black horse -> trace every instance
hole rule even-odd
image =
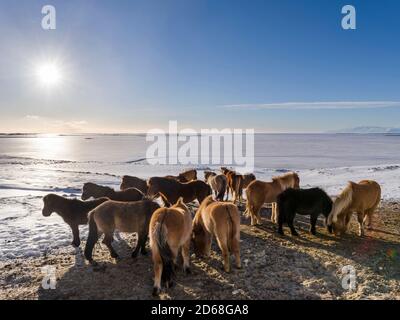
[[[316,233],[316,224],[318,216],[322,213],[327,219],[331,211],[333,203],[330,197],[326,193],[325,191],[319,188],[305,189],[295,189],[289,188],[280,194],[277,199],[278,211],[278,221],[279,227],[278,232],[282,235],[284,234],[283,229],[283,223],[286,222],[290,228],[292,236],[299,236],[295,229],[293,223],[296,213],[303,215],[310,215],[310,220],[311,226],[310,231],[314,236]]]

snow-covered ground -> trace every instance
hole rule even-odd
[[[79,197],[82,184],[89,181],[118,188],[121,174],[129,174],[146,178],[159,175],[176,174],[189,167],[198,169],[200,179],[204,169],[218,170],[219,166],[197,165],[180,166],[176,165],[150,166],[145,159],[147,145],[144,136],[137,135],[125,136],[104,136],[7,137],[0,138],[0,261],[8,259],[31,256],[39,256],[47,251],[69,245],[71,238],[69,227],[55,214],[47,218],[41,215],[42,196],[50,192],[70,197]],[[351,180],[374,179],[382,185],[382,194],[384,199],[400,199],[400,137],[379,135],[256,135],[254,174],[261,180],[267,180],[288,170],[295,170],[300,174],[302,188],[317,186],[322,187],[331,195],[335,195]],[[86,237],[87,227],[81,227],[82,237]]]

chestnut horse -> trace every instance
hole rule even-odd
[[[197,171],[193,169],[180,173],[178,176],[169,175],[165,177],[171,179],[172,179],[182,183],[189,182],[195,180],[197,180]]]
[[[92,197],[96,199],[102,197],[106,197],[110,199],[110,200],[121,201],[125,202],[142,200],[144,196],[142,192],[135,188],[129,188],[122,191],[116,191],[110,187],[102,186],[92,183],[85,183],[83,187],[81,199],[86,200]]]
[[[89,234],[84,253],[85,256],[88,261],[95,264],[92,257],[93,248],[102,233],[104,233],[104,238],[103,242],[108,248],[113,258],[119,258],[112,246],[113,236],[115,230],[122,232],[138,234],[137,244],[135,249],[132,253],[132,258],[135,258],[140,250],[143,255],[146,254],[146,242],[148,237],[149,225],[151,217],[155,210],[159,208],[158,204],[150,200],[146,200],[131,202],[122,202],[110,200],[97,207],[89,213]]]
[[[190,257],[189,253],[191,240],[192,226],[192,216],[190,211],[184,203],[183,198],[179,198],[176,204],[170,208],[161,208],[155,211],[150,222],[150,243],[154,267],[154,282],[153,295],[155,296],[160,293],[162,282],[168,287],[173,286],[173,278],[178,254],[181,249],[183,260],[183,268],[185,273],[190,273],[189,265],[190,261]]]
[[[224,196],[226,192],[227,188],[227,179],[225,175],[221,174],[217,175],[216,173],[209,171],[205,171],[204,174],[205,178],[205,182],[209,185],[214,193],[216,199],[220,201],[224,201]]]
[[[349,182],[347,186],[335,200],[332,211],[329,216],[328,221],[328,230],[336,235],[340,235],[346,233],[352,214],[357,212],[357,216],[359,225],[359,236],[363,236],[365,232],[364,228],[365,226],[370,227],[372,223],[372,217],[381,200],[381,187],[377,182],[370,180],[364,180],[357,183]]]
[[[241,198],[242,189],[241,187],[243,183],[243,176],[225,167],[221,167],[221,172],[226,176],[228,185],[227,199],[228,201],[229,193],[233,194],[232,195],[232,199],[234,203]]]
[[[125,175],[125,176],[122,177],[122,181],[120,186],[120,190],[125,190],[129,188],[135,188],[142,192],[144,194],[148,193],[147,192],[147,181],[143,179],[137,177]]]
[[[47,194],[43,199],[44,206],[42,212],[43,216],[48,217],[54,212],[61,216],[64,221],[69,225],[72,231],[73,237],[72,246],[79,247],[81,242],[79,232],[79,225],[86,225],[88,222],[88,213],[93,209],[104,202],[110,200],[107,198],[100,198],[95,200],[89,201],[81,201],[77,199],[69,199],[53,194]]]
[[[195,180],[190,182],[185,183],[181,183],[175,180],[167,178],[161,177],[151,177],[148,182],[148,196],[152,198],[157,197],[161,197],[166,206],[170,206],[178,201],[181,196],[186,204],[197,199],[200,204],[207,196],[211,194],[211,188],[204,182],[199,180]]]
[[[276,205],[277,197],[280,193],[289,188],[298,189],[300,183],[299,176],[294,171],[280,176],[272,178],[272,182],[265,182],[258,180],[256,180],[250,183],[246,190],[246,215],[251,217],[251,225],[261,224],[261,218],[259,213],[262,206],[266,203],[273,203],[272,210],[271,220],[273,223],[277,223],[277,214]]]
[[[230,272],[230,253],[234,254],[236,261],[236,267],[241,269],[240,252],[240,214],[237,207],[231,203],[214,201],[210,195],[203,201],[198,210],[193,221],[193,238],[195,254],[199,256],[209,256],[211,248],[212,239],[214,236],[223,255],[223,263],[225,272]]]

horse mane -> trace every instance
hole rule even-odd
[[[335,200],[333,205],[332,212],[329,217],[329,223],[334,222],[334,223],[338,220],[338,216],[350,206],[352,202],[353,194],[353,189],[352,184],[354,183],[350,181],[346,187]]]
[[[299,177],[297,173],[293,172],[289,172],[284,174],[283,175],[271,177],[273,182],[278,182],[284,190],[290,187],[294,187],[292,185],[288,183],[287,179],[290,178],[294,178],[294,180],[299,180]]]

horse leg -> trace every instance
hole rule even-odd
[[[284,235],[283,227],[284,219],[285,215],[286,217],[286,212],[285,212],[282,210],[278,216],[278,233],[282,235]]]
[[[103,238],[103,243],[106,245],[109,250],[111,257],[117,259],[119,257],[117,253],[115,251],[113,247],[112,248],[113,234],[111,233],[105,233],[104,240]]]
[[[316,235],[316,225],[318,217],[318,215],[315,215],[311,214],[310,223],[310,232],[312,235]]]
[[[140,251],[142,255],[147,255],[148,252],[146,248],[146,244],[148,236],[147,233],[145,233],[140,236],[141,237],[140,246]]]
[[[288,217],[288,222],[287,222],[291,232],[292,236],[299,236],[299,235],[296,230],[295,231],[294,224],[295,212],[289,212]]]
[[[367,210],[366,209],[364,220],[364,224],[369,230],[372,227],[373,215],[376,208],[375,207]]]
[[[271,222],[275,224],[278,222],[277,215],[277,203],[275,202],[272,203],[271,214]]]
[[[357,212],[357,216],[359,225],[359,236],[364,236],[364,216],[365,216],[364,212]]]
[[[161,257],[158,251],[158,248],[152,248],[152,255],[154,267],[154,275],[153,296],[157,296],[160,293],[161,289],[161,281],[163,269],[163,265]]]
[[[191,274],[190,265],[190,248],[191,240],[189,237],[189,240],[183,245],[182,250],[183,265],[183,269],[186,274]]]
[[[223,263],[224,271],[228,273],[230,272],[230,254],[228,246],[226,237],[223,237],[222,239],[218,236],[216,236],[216,239],[219,246],[221,250],[223,259]]]
[[[232,252],[235,258],[236,268],[241,269],[240,249],[240,240],[235,236],[234,236],[231,242],[231,246]]]
[[[259,219],[259,212],[261,208],[261,207],[255,205],[254,204],[250,210],[251,220],[251,225],[254,226],[258,224],[261,219]]]
[[[72,231],[73,237],[72,245],[75,247],[79,247],[81,242],[80,241],[79,233],[79,229],[77,224],[74,224],[70,225]]]

